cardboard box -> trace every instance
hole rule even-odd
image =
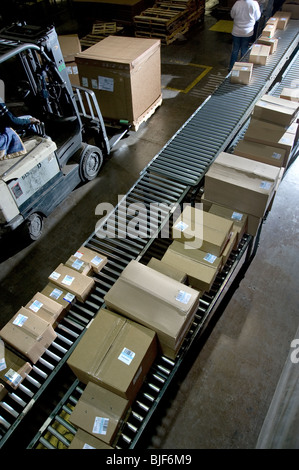
[[[257,101],[253,109],[252,116],[256,119],[268,121],[273,124],[277,124],[286,128],[289,127],[296,118],[298,112],[299,106],[298,104],[280,97],[273,96],[266,94],[261,98]]]
[[[107,264],[108,260],[106,256],[96,251],[91,249],[84,246],[82,246],[72,255],[81,261],[88,263],[92,268],[95,273],[99,273],[106,264]]]
[[[61,263],[50,275],[48,279],[60,288],[65,288],[74,295],[79,301],[84,302],[90,293],[93,288],[95,283],[93,279],[89,277],[77,272]]]
[[[93,382],[132,402],[136,396],[157,354],[157,344],[156,333],[150,329],[106,309],[102,308],[91,322],[86,332],[67,361],[68,365],[79,379],[84,383]]]
[[[209,168],[205,176],[205,194],[206,198],[219,204],[233,208],[238,211],[253,215],[259,218],[263,217],[274,191],[279,174],[279,168],[232,154],[221,152]]]
[[[188,274],[188,284],[192,286],[192,287],[201,291],[209,291],[216,277],[222,266],[222,258],[216,256],[197,249],[188,249],[181,242],[174,241],[169,247],[161,260],[175,267],[180,266]]]
[[[248,84],[249,84],[251,79],[253,67],[252,63],[239,62],[235,62],[235,63],[232,69],[230,79],[231,83]]]
[[[161,71],[160,40],[154,39],[117,36],[109,36],[76,56],[75,60],[78,66],[81,85],[94,91],[100,105],[103,117],[112,120],[126,120],[130,123],[136,122],[161,96]]]
[[[201,293],[179,282],[172,279],[165,275],[134,260],[132,260],[123,271],[120,276],[105,296],[104,300],[108,308],[120,313],[133,320],[155,331],[156,331],[161,349],[163,354],[172,359],[176,357],[180,347],[193,321],[196,310],[197,311],[200,294]]]
[[[15,354],[15,353],[6,347],[4,342],[0,338],[0,379],[6,384],[10,385],[13,389],[17,389],[18,387],[30,372],[32,368],[31,364]]]
[[[237,235],[236,240],[236,244],[238,244],[242,238],[245,233],[247,232],[248,218],[247,214],[238,212],[233,209],[222,206],[218,204],[212,204],[208,211],[211,213],[220,216],[229,220],[233,222],[233,231],[235,231]]]
[[[276,24],[267,23],[263,29],[261,35],[261,36],[269,38],[273,38],[275,34],[276,30]]]
[[[278,22],[278,17],[274,16],[272,16],[266,21],[266,25],[271,24],[269,25],[274,25],[275,27],[276,28],[277,28]]]
[[[43,295],[53,300],[63,307],[64,309],[69,310],[70,307],[74,304],[76,299],[74,294],[71,293],[65,289],[59,288],[54,284],[50,281],[41,292]]]
[[[292,17],[292,13],[291,12],[281,11],[277,11],[273,16],[276,18],[278,18],[277,29],[284,30],[285,30],[291,17]]]
[[[92,266],[88,263],[76,257],[76,256],[73,255],[66,261],[65,266],[66,266],[71,268],[82,274],[86,275],[90,275],[93,271]]]
[[[51,344],[57,336],[50,323],[47,322],[29,310],[22,307],[0,331],[0,335],[5,342],[28,358],[35,364],[45,351]]]
[[[289,1],[287,0],[282,4],[281,9],[283,13],[287,12],[291,13],[291,19],[299,19],[299,2],[295,0],[291,0]]]
[[[276,52],[278,44],[278,38],[269,38],[261,36],[257,38],[256,43],[266,45],[270,47],[270,55]]]
[[[253,118],[252,117],[249,125],[244,136],[245,140],[261,143],[266,145],[273,146],[286,151],[286,158],[288,159],[293,147],[295,140],[295,134],[282,126],[265,121]]]
[[[237,231],[233,230],[231,233],[230,239],[225,248],[222,255],[222,262],[223,266],[226,264],[232,252],[236,247],[237,243]]]
[[[99,439],[107,444],[112,444],[115,439],[126,416],[129,409],[129,401],[104,388],[93,383],[89,382],[83,392],[68,420],[78,428]]]
[[[279,148],[272,146],[264,144],[242,139],[244,140],[240,140],[234,150],[234,154],[248,158],[257,161],[271,165],[279,167],[285,167],[287,163],[287,153],[285,149]]]
[[[299,87],[295,88],[292,88],[284,87],[280,95],[281,98],[292,101],[298,103],[299,103]]]
[[[86,432],[81,429],[78,429],[68,448],[70,450],[78,449],[85,450],[96,449],[109,450],[113,450],[114,448],[97,438]]]
[[[78,67],[75,61],[75,55],[81,52],[81,44],[79,38],[77,34],[70,35],[59,35],[58,38],[65,63],[68,73],[71,84],[79,87],[80,83],[78,71]]]
[[[155,258],[151,258],[151,259],[147,265],[149,267],[172,278],[173,279],[184,284],[186,283],[187,279],[187,274],[184,272],[178,267],[174,267],[162,261]]]
[[[174,223],[172,231],[173,239],[185,244],[193,248],[201,249],[203,251],[217,256],[221,256],[223,250],[229,238],[230,233],[232,229],[232,222],[205,211],[200,208],[194,207],[187,205],[183,210],[181,214]]]
[[[4,385],[0,383],[0,401],[2,401],[4,399],[8,392]]]
[[[66,312],[63,306],[54,300],[39,292],[37,292],[33,298],[25,305],[25,309],[26,308],[32,311],[39,316],[52,325],[54,325],[57,320],[61,318],[61,316]]]
[[[270,54],[270,46],[265,45],[261,44],[253,44],[251,50],[250,49],[249,62],[250,62],[254,64],[262,65],[266,65],[267,64],[267,60]]]

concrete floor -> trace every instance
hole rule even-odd
[[[290,168],[280,186],[272,209],[263,227],[258,251],[246,274],[185,377],[176,395],[161,415],[161,423],[155,430],[150,447],[156,449],[252,449],[258,446],[273,447],[273,441],[269,442],[277,415],[273,398],[285,363],[296,384],[299,364],[292,364],[289,358],[291,341],[296,337],[298,325],[297,270],[299,247],[299,207],[294,202],[299,200],[299,160]],[[0,327],[39,290],[45,286],[48,276],[59,263],[67,259],[93,232],[98,218],[95,213],[96,205],[102,202],[117,203],[119,195],[124,195],[136,181],[140,172],[222,80],[226,76],[231,47],[231,35],[208,30],[218,20],[207,12],[203,26],[199,25],[175,43],[162,47],[162,72],[163,102],[151,118],[117,145],[96,180],[75,190],[47,219],[42,237],[27,247],[15,238],[1,243],[0,289]],[[211,67],[210,72],[186,94],[169,88],[185,88],[205,66]],[[281,448],[285,446],[298,448],[294,433],[282,442],[277,438],[274,447]],[[265,432],[258,438],[266,417]],[[278,403],[282,403],[280,392]],[[289,432],[287,425],[284,436]]]

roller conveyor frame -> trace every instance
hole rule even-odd
[[[4,446],[43,393],[57,373],[65,364],[66,360],[84,333],[90,321],[103,304],[105,294],[131,259],[143,260],[155,248],[154,237],[136,242],[127,239],[117,240],[100,240],[94,232],[85,243],[89,247],[107,255],[108,261],[107,265],[99,275],[95,275],[96,287],[84,304],[77,302],[72,306],[69,312],[57,327],[58,337],[33,368],[33,372],[26,378],[17,391],[11,391],[5,399],[0,402],[0,447]],[[214,294],[203,298],[200,303],[198,313],[176,361],[171,361],[164,357],[159,357],[149,376],[150,380],[153,377],[162,383],[162,387],[146,382],[145,387],[149,385],[152,392],[141,392],[145,402],[137,398],[134,404],[138,408],[131,413],[133,422],[127,421],[117,443],[117,448],[133,448],[138,447],[147,428],[147,424],[151,421],[160,402],[179,370],[185,356],[191,351],[191,347],[201,335],[223,299],[225,293],[241,269],[250,261],[253,245],[251,237],[244,238],[240,253],[234,253],[225,276],[216,279]],[[136,201],[145,203],[146,207],[154,201],[158,202],[165,199],[175,207],[187,199],[194,186],[171,175],[152,171],[151,164],[141,174],[139,179],[127,195],[129,202]],[[291,64],[283,75],[283,86],[288,86],[290,72],[299,68],[298,52]],[[275,65],[275,72],[271,73],[267,83],[269,88],[289,58],[283,55],[281,63]],[[203,180],[203,176],[209,165],[209,158],[202,163],[203,169],[196,180],[198,188]],[[165,213],[154,236],[158,236],[164,225],[169,219],[169,214]],[[40,439],[44,440],[40,431],[29,444],[29,448],[35,448]],[[58,406],[47,420],[43,428],[57,418]],[[249,116],[236,126],[234,137],[239,133]],[[287,55],[298,47],[298,32],[296,42],[287,48]],[[201,110],[210,102],[211,96],[194,114],[199,115]],[[180,130],[172,140],[181,137]],[[250,105],[250,110],[258,97],[256,97]],[[233,133],[226,139],[232,141]],[[134,424],[140,417],[139,426]],[[159,240],[163,250],[163,240]],[[234,93],[241,88],[236,87]],[[157,248],[158,255],[161,246]],[[193,115],[186,124],[195,116]]]

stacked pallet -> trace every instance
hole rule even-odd
[[[98,21],[92,25],[92,32],[80,39],[81,47],[83,48],[87,48],[95,44],[110,35],[117,35],[123,31],[123,27],[118,26],[116,22],[104,22]]]
[[[173,42],[179,34],[185,34],[190,28],[190,27],[204,17],[205,2],[201,0],[158,0],[153,7],[148,8],[134,17],[135,33],[135,37],[147,37],[160,39],[162,44],[166,44],[167,45]]]

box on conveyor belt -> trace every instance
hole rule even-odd
[[[265,94],[255,104],[253,109],[252,116],[256,119],[267,121],[274,124],[277,124],[286,128],[292,124],[295,120],[297,116],[299,108],[299,104],[282,98]]]
[[[266,22],[266,25],[270,24],[275,26],[277,29],[278,21],[278,17],[272,16],[271,17],[270,16]]]
[[[91,382],[89,382],[85,388],[69,418],[69,421],[78,428],[88,433],[94,437],[108,444],[112,444],[116,438],[122,424],[129,410],[129,401],[102,387]]]
[[[93,271],[93,270],[90,264],[86,262],[79,259],[73,255],[69,257],[69,259],[65,262],[65,266],[69,267],[73,269],[82,274],[86,275],[90,275]]]
[[[193,248],[197,248],[217,256],[221,256],[223,250],[229,238],[233,223],[227,220],[205,211],[200,207],[193,207],[190,205],[185,205],[181,214],[174,222],[172,231],[173,239],[181,242]]]
[[[259,218],[263,217],[274,191],[279,175],[279,168],[229,153],[221,152],[214,161],[208,170],[205,176],[205,197],[221,205],[231,207],[240,212],[253,215]]]
[[[95,449],[110,450],[114,449],[113,447],[109,445],[97,438],[86,432],[81,429],[78,429],[70,444],[68,448],[69,450],[80,449],[84,450],[91,449]]]
[[[106,264],[108,260],[106,256],[96,251],[84,246],[81,246],[74,254],[73,256],[77,258],[77,259],[86,263],[90,264],[94,272],[99,273]]]
[[[179,267],[174,267],[164,262],[153,257],[152,257],[148,263],[147,266],[155,270],[168,276],[177,281],[185,284],[187,280],[187,274]]]
[[[249,235],[255,236],[257,232],[262,219],[253,215],[246,213],[247,217],[247,228],[246,233],[251,234]],[[209,211],[213,204],[218,205],[224,208],[224,209],[238,213],[241,213],[241,211],[237,209],[233,206],[226,206],[218,202],[206,198],[205,194],[203,194],[201,198],[201,200],[206,211]]]
[[[231,71],[230,79],[231,83],[248,84],[249,84],[251,79],[253,67],[253,63],[239,62],[235,62]]]
[[[22,307],[0,331],[0,336],[7,344],[11,346],[33,362],[36,363],[45,351],[51,344],[57,336],[51,324],[47,322],[26,308]]]
[[[175,267],[180,267],[187,273],[188,279],[188,284],[195,289],[199,289],[201,291],[209,291],[216,277],[222,266],[222,258],[216,256],[198,249],[187,249],[184,244],[176,241],[174,241],[168,248],[163,256],[162,261]]]
[[[16,390],[19,385],[26,377],[32,369],[32,365],[31,364],[15,354],[13,351],[6,347],[4,342],[0,338],[0,380],[9,385]]]
[[[296,134],[288,130],[292,127],[290,126],[286,129],[282,126],[265,121],[257,119],[252,117],[249,125],[246,131],[243,139],[264,144],[283,149],[286,151],[286,158],[288,159],[291,152],[293,148],[295,142]]]
[[[280,95],[281,98],[299,103],[299,87],[295,88],[292,88],[284,87],[281,92]]]
[[[267,60],[270,54],[270,46],[269,46],[262,44],[253,44],[251,50],[250,49],[249,62],[250,62],[254,64],[261,65],[265,65],[267,64]]]
[[[56,302],[60,305],[63,306],[64,309],[68,310],[76,300],[75,295],[65,289],[59,288],[54,284],[50,281],[41,292],[44,296],[48,297]]]
[[[237,237],[236,244],[238,244],[242,238],[245,233],[247,233],[248,218],[247,214],[236,211],[233,209],[229,208],[216,204],[212,204],[209,209],[209,212],[227,219],[233,222],[233,231],[237,231]]]
[[[75,296],[79,301],[84,302],[90,293],[93,288],[95,283],[93,279],[70,268],[61,263],[53,272],[49,275],[48,280],[52,282],[60,288],[65,288]]]
[[[284,13],[288,12],[291,13],[291,19],[299,19],[299,1],[297,0],[285,0],[281,7],[282,13],[286,14]]]
[[[136,122],[161,96],[161,72],[160,39],[156,39],[116,36],[109,36],[82,52],[76,55],[75,59],[78,66],[80,81],[80,85],[93,90],[101,106],[101,111],[104,118],[112,120],[126,120],[130,123]]]
[[[156,333],[148,328],[118,314],[102,308],[88,326],[87,330],[69,358],[67,362],[69,366],[82,383],[93,382],[132,402],[140,388],[147,373],[157,355],[157,344]]]
[[[175,358],[184,339],[193,321],[195,313],[198,307],[200,292],[134,260],[132,260],[126,267],[112,287],[104,297],[105,302],[108,308],[122,314],[127,317],[156,331],[160,346],[163,354],[171,359]]]
[[[270,55],[276,52],[278,44],[278,38],[269,38],[261,36],[257,38],[256,43],[266,45],[270,47]]]
[[[277,22],[275,23],[266,23],[266,24],[261,33],[261,36],[269,38],[273,38],[275,34],[276,30],[276,26]]]
[[[272,165],[279,167],[285,167],[287,163],[287,151],[284,149],[256,142],[243,139],[239,141],[234,150],[234,154],[248,158],[253,160]]]
[[[54,300],[39,292],[37,292],[32,298],[25,306],[25,308],[29,309],[52,325],[64,314],[65,310],[63,306]]]
[[[277,18],[278,18],[277,29],[284,30],[285,30],[292,16],[292,14],[291,12],[283,11],[277,11],[273,16]]]

